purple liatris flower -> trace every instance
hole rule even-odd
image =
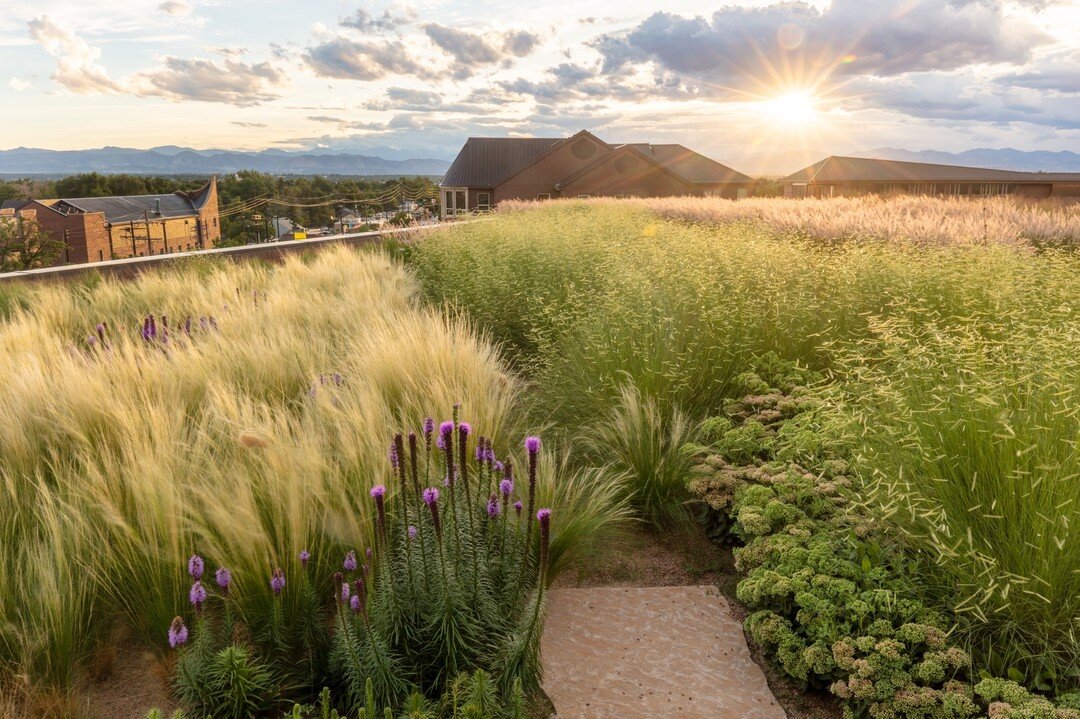
[[[361,608],[360,597],[357,595],[353,595],[349,601],[350,606],[353,612],[358,614]]]
[[[504,479],[500,481],[499,486],[500,491],[503,496],[508,498],[512,494],[514,486],[513,481],[509,479]]]
[[[417,527],[409,524],[407,532],[409,539],[415,539],[418,533]]]
[[[368,547],[365,551],[365,557],[369,559],[373,556],[373,552],[372,548]],[[366,563],[364,566],[367,567]]]
[[[440,447],[445,449],[447,444],[451,441],[454,429],[454,423],[451,421],[445,421],[440,424],[439,433],[440,440],[444,443],[439,445]]]
[[[350,573],[356,570],[357,566],[357,560],[355,551],[349,551],[345,556],[343,564],[343,568]]]
[[[394,443],[391,443],[388,452],[388,457],[392,467],[394,470],[398,470],[399,462],[398,452]]]
[[[172,621],[168,631],[168,640],[171,648],[175,648],[186,644],[188,637],[188,630],[181,617],[177,616]]]
[[[434,419],[428,416],[423,423],[423,434],[429,437],[433,433],[434,429]]]
[[[531,436],[525,439],[525,448],[530,455],[534,455],[538,453],[541,446],[540,438],[535,436]]]
[[[550,526],[551,510],[548,508],[541,508],[537,514],[537,519],[540,525],[540,581],[543,582],[547,571],[548,555],[550,544]]]
[[[497,495],[493,493],[490,496],[487,505],[487,513],[490,519],[494,519],[499,515],[500,511]]]
[[[385,495],[386,491],[385,485],[380,484],[373,487],[370,491],[370,496],[375,499],[378,500],[382,499]]]
[[[207,598],[207,593],[205,588],[200,581],[196,580],[193,584],[189,592],[189,600],[195,607],[197,611],[201,610],[203,604]]]
[[[438,488],[426,488],[423,493],[423,499],[429,508],[432,519],[433,525],[435,529],[437,537],[441,539],[441,527],[438,504],[439,492]]]
[[[513,507],[518,516],[520,517],[523,507],[522,502],[519,500],[514,503]]]
[[[341,592],[340,594],[341,602],[344,603],[348,602],[350,597],[350,587],[348,582],[341,582]]]
[[[501,473],[504,471],[504,465],[501,461],[495,460],[493,466],[496,472]]]
[[[306,550],[302,550],[299,554],[299,558],[302,568],[306,569],[308,565],[310,558],[310,553]]]
[[[270,585],[276,597],[280,595],[286,583],[285,574],[281,568],[275,568],[272,573]]]
[[[219,567],[215,573],[215,581],[219,588],[226,592],[227,592],[231,583],[231,573],[227,568]]]
[[[199,555],[192,555],[188,562],[188,570],[189,574],[193,580],[200,580],[204,572],[205,566],[204,561]]]
[[[471,425],[467,422],[461,422],[458,427],[459,433],[462,437],[466,437],[470,435],[472,430]]]

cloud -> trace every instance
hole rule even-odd
[[[524,57],[530,54],[541,41],[539,35],[524,30],[508,32],[504,35],[503,50],[517,57]]]
[[[265,123],[255,122],[237,121],[232,121],[231,124],[237,126],[245,128],[264,128],[269,126]]]
[[[681,16],[658,11],[626,33],[601,35],[590,44],[602,54],[604,72],[617,72],[629,65],[647,63],[724,88],[745,88],[781,82],[809,82],[829,75],[846,76],[862,75],[891,76],[909,72],[957,69],[980,63],[1021,63],[1030,60],[1033,48],[1051,40],[1022,19],[1006,18],[999,0],[835,0],[824,12],[802,2],[786,2],[758,7],[724,7],[709,18]]]
[[[859,80],[853,87],[859,92],[857,100],[865,108],[884,108],[920,118],[957,121],[969,123],[978,122],[1003,124],[1019,123],[1063,129],[1080,128],[1080,103],[1075,95],[1054,95],[1038,89],[1005,86],[993,81],[985,81],[974,71],[913,73],[902,78],[867,78]]]
[[[540,36],[523,30],[506,32],[501,34],[491,34],[487,37],[435,23],[428,23],[423,26],[423,30],[435,46],[455,59],[451,71],[455,79],[465,79],[472,76],[478,68],[509,61],[513,57],[524,57],[531,53],[540,42]]]
[[[101,55],[100,49],[92,46],[69,30],[55,23],[46,15],[27,22],[31,37],[40,44],[57,62],[57,67],[52,77],[54,81],[72,92],[80,94],[121,92],[122,88],[109,75],[105,68],[97,62]]]
[[[346,38],[336,38],[308,49],[303,57],[318,76],[334,78],[361,80],[377,80],[389,74],[415,75],[424,72],[425,68],[412,58],[403,44],[398,41],[384,41],[374,42],[356,41]]]
[[[167,14],[177,16],[191,15],[194,9],[188,0],[166,0],[158,5],[158,9]]]
[[[1071,53],[1043,58],[1031,68],[997,77],[995,81],[1000,85],[1074,94],[1080,94],[1080,50]],[[1080,98],[1077,98],[1077,113],[1080,113]]]
[[[357,10],[351,15],[340,20],[342,26],[359,30],[363,32],[371,33],[390,32],[413,21],[416,16],[415,11],[407,9],[396,15],[389,10],[385,10],[377,17],[362,8]]]
[[[9,84],[10,87],[17,92],[23,92],[32,88],[34,86],[29,81],[16,77],[11,77]]]
[[[163,97],[173,101],[196,101],[225,103],[240,106],[252,106],[279,96],[278,89],[286,83],[285,74],[269,62],[251,63],[227,59],[221,64],[211,60],[166,57],[162,68],[140,73],[132,80],[135,94]]]

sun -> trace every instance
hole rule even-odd
[[[763,117],[775,126],[786,128],[802,127],[817,120],[820,112],[817,105],[817,100],[810,91],[788,91],[781,94],[756,102],[756,109]]]

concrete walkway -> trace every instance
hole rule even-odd
[[[731,616],[725,599],[715,587],[557,588],[550,590],[542,648],[545,689],[561,719],[785,719],[785,714],[769,690],[764,674],[751,658],[740,623]]]

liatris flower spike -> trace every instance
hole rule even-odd
[[[340,599],[343,604],[349,601],[350,595],[350,588],[348,582],[341,582],[341,590]]]
[[[276,596],[280,596],[286,582],[285,575],[281,568],[275,568],[273,571],[270,583],[271,588]]]
[[[339,571],[334,573],[333,578],[334,586],[341,585],[344,581],[344,576],[342,572]]]
[[[375,500],[377,515],[377,524],[379,537],[385,540],[386,534],[386,522],[384,498],[386,493],[386,487],[380,484],[373,487],[370,491],[370,496]]]
[[[531,455],[536,455],[539,451],[541,444],[540,438],[535,436],[530,436],[525,441],[525,445],[527,452]]]
[[[373,554],[373,549],[369,547],[365,549],[365,555],[368,559],[372,558]],[[366,573],[366,568],[367,566],[365,563],[365,571]]]
[[[349,551],[345,556],[343,563],[343,568],[350,573],[356,570],[357,566],[357,560],[355,551]]]
[[[423,499],[429,508],[431,514],[433,525],[436,531],[437,536],[441,538],[441,526],[438,507],[439,489],[431,487],[424,490],[423,495]]]
[[[408,529],[408,536],[410,539],[414,539],[417,537],[418,531],[417,527],[409,524]]]
[[[500,508],[498,503],[497,494],[492,493],[487,504],[487,513],[489,518],[493,519],[497,518],[500,512]]]
[[[359,595],[353,595],[349,601],[353,613],[358,614],[361,608],[360,599]]]
[[[219,567],[215,573],[215,579],[216,583],[220,589],[227,593],[231,582],[231,573],[227,568]]]
[[[397,449],[394,443],[391,443],[388,452],[388,456],[391,466],[396,472],[398,468],[399,458]]]
[[[424,420],[423,427],[423,433],[430,443],[430,438],[434,430],[434,418],[429,417]]]
[[[310,558],[310,553],[306,550],[302,550],[299,554],[299,558],[302,568],[305,569],[307,568]]]
[[[196,580],[193,584],[189,592],[189,600],[194,605],[197,612],[201,610],[203,604],[206,600],[207,596],[206,590],[200,581]]]
[[[515,502],[513,506],[518,516],[520,516],[523,508],[522,502],[519,500]]]
[[[193,555],[188,562],[188,572],[192,579],[197,581],[201,579],[205,568],[204,561],[199,555]]]
[[[438,448],[445,450],[451,445],[454,428],[454,423],[451,421],[445,421],[440,425],[437,443]]]
[[[188,637],[188,630],[180,616],[176,616],[172,621],[168,631],[168,640],[171,648],[175,648],[186,644]]]
[[[512,480],[508,479],[502,479],[499,484],[500,491],[503,496],[508,498],[512,494],[514,485]]]
[[[540,561],[541,581],[543,581],[547,570],[548,553],[550,544],[550,526],[551,510],[548,508],[541,508],[537,514],[537,519],[540,525]]]

